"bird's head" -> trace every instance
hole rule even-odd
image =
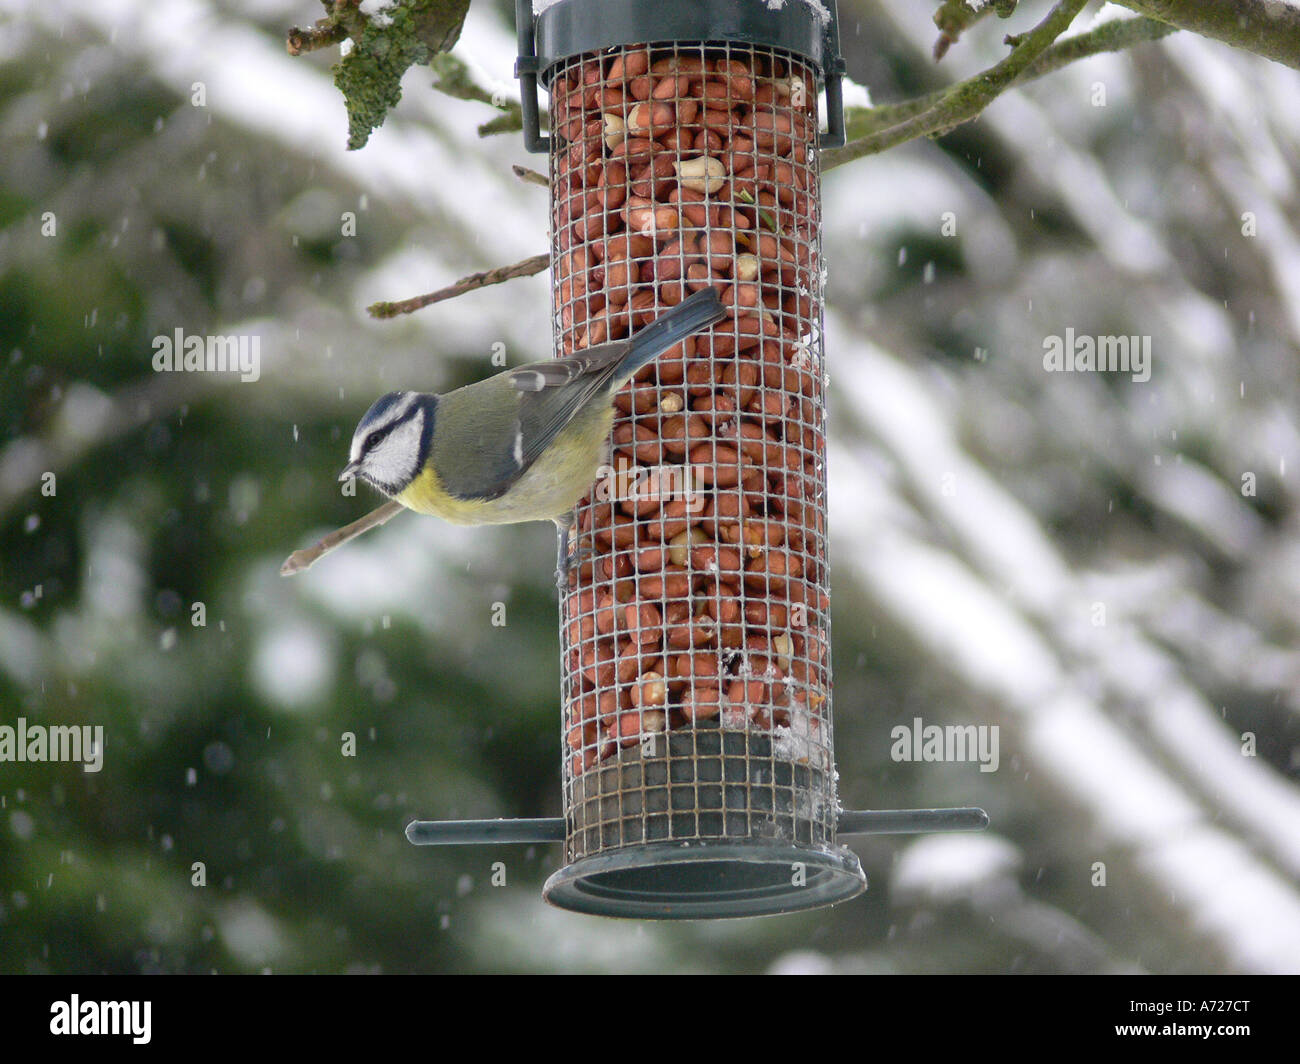
[[[354,476],[364,480],[388,496],[397,495],[414,480],[425,462],[435,414],[436,398],[416,392],[400,391],[389,393],[378,399],[361,419],[352,438],[348,463],[339,476],[340,482]]]

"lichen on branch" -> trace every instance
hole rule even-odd
[[[371,4],[363,11],[359,0],[324,0],[327,16],[310,30],[290,30],[288,48],[293,55],[345,37],[350,39],[353,47],[333,66],[335,85],[343,92],[349,121],[348,149],[361,148],[401,97],[401,78],[412,64],[426,64],[434,57],[451,49],[459,38],[470,0],[394,0],[386,5]]]
[[[382,28],[370,21],[353,41],[353,48],[334,66],[335,84],[344,95],[349,122],[348,149],[355,150],[365,145],[371,132],[382,124],[389,110],[400,101],[402,77],[409,65],[428,62],[429,48],[410,32],[408,11],[405,17],[395,18],[391,25]]]
[[[960,98],[948,87],[898,103],[844,109],[849,143],[842,149],[822,152],[822,169],[826,170],[922,136],[933,135],[945,122],[931,123],[927,120],[948,105],[946,100]],[[1004,82],[1001,91],[1053,72],[1072,62],[1106,52],[1114,52],[1163,38],[1178,31],[1176,26],[1146,18],[1111,20],[1090,31],[1057,41],[1031,61],[1013,81]],[[898,137],[891,131],[912,122],[908,137]],[[986,80],[987,70],[962,84],[976,85]]]
[[[1154,0],[1116,0],[1120,4],[1142,15],[1229,45],[1247,50],[1295,69],[1300,69],[1300,6],[1286,0]]]
[[[938,136],[978,116],[988,104],[1022,76],[1034,61],[1038,59],[1069,26],[1085,5],[1086,0],[1058,0],[1046,17],[1030,31],[1007,41],[1012,44],[1011,54],[997,64],[974,77],[951,86],[922,100],[927,106],[892,125],[850,141],[843,147],[822,151],[821,158],[823,170],[873,154],[921,136]]]

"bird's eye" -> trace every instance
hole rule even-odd
[[[366,439],[364,445],[364,450],[371,450],[379,440],[381,435],[381,433],[377,431],[370,433]]]

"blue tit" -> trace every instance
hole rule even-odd
[[[526,365],[441,395],[406,391],[389,393],[377,400],[363,416],[352,438],[349,461],[338,479],[360,478],[406,508],[462,525],[502,524],[539,520],[556,521],[564,544],[574,507],[597,478],[613,423],[615,393],[642,367],[689,336],[721,320],[726,312],[716,292],[708,287],[686,299],[627,339],[598,345],[571,356]]]

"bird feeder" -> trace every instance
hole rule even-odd
[[[979,828],[988,821],[980,809],[842,813],[836,796],[826,513],[826,425],[819,147],[844,143],[834,3],[755,0],[557,0],[535,15],[527,0],[517,0],[525,144],[550,156],[553,334],[558,355],[625,338],[706,285],[717,289],[728,317],[656,358],[619,395],[608,466],[575,512],[572,565],[561,598],[563,820],[410,825],[414,842],[565,840],[567,862],[544,886],[546,900],[564,908],[603,915],[670,918],[764,915],[812,908],[852,898],[867,886],[860,862],[836,834]],[[540,136],[538,84],[549,92],[549,136]],[[818,97],[825,86],[828,132],[819,132]]]

